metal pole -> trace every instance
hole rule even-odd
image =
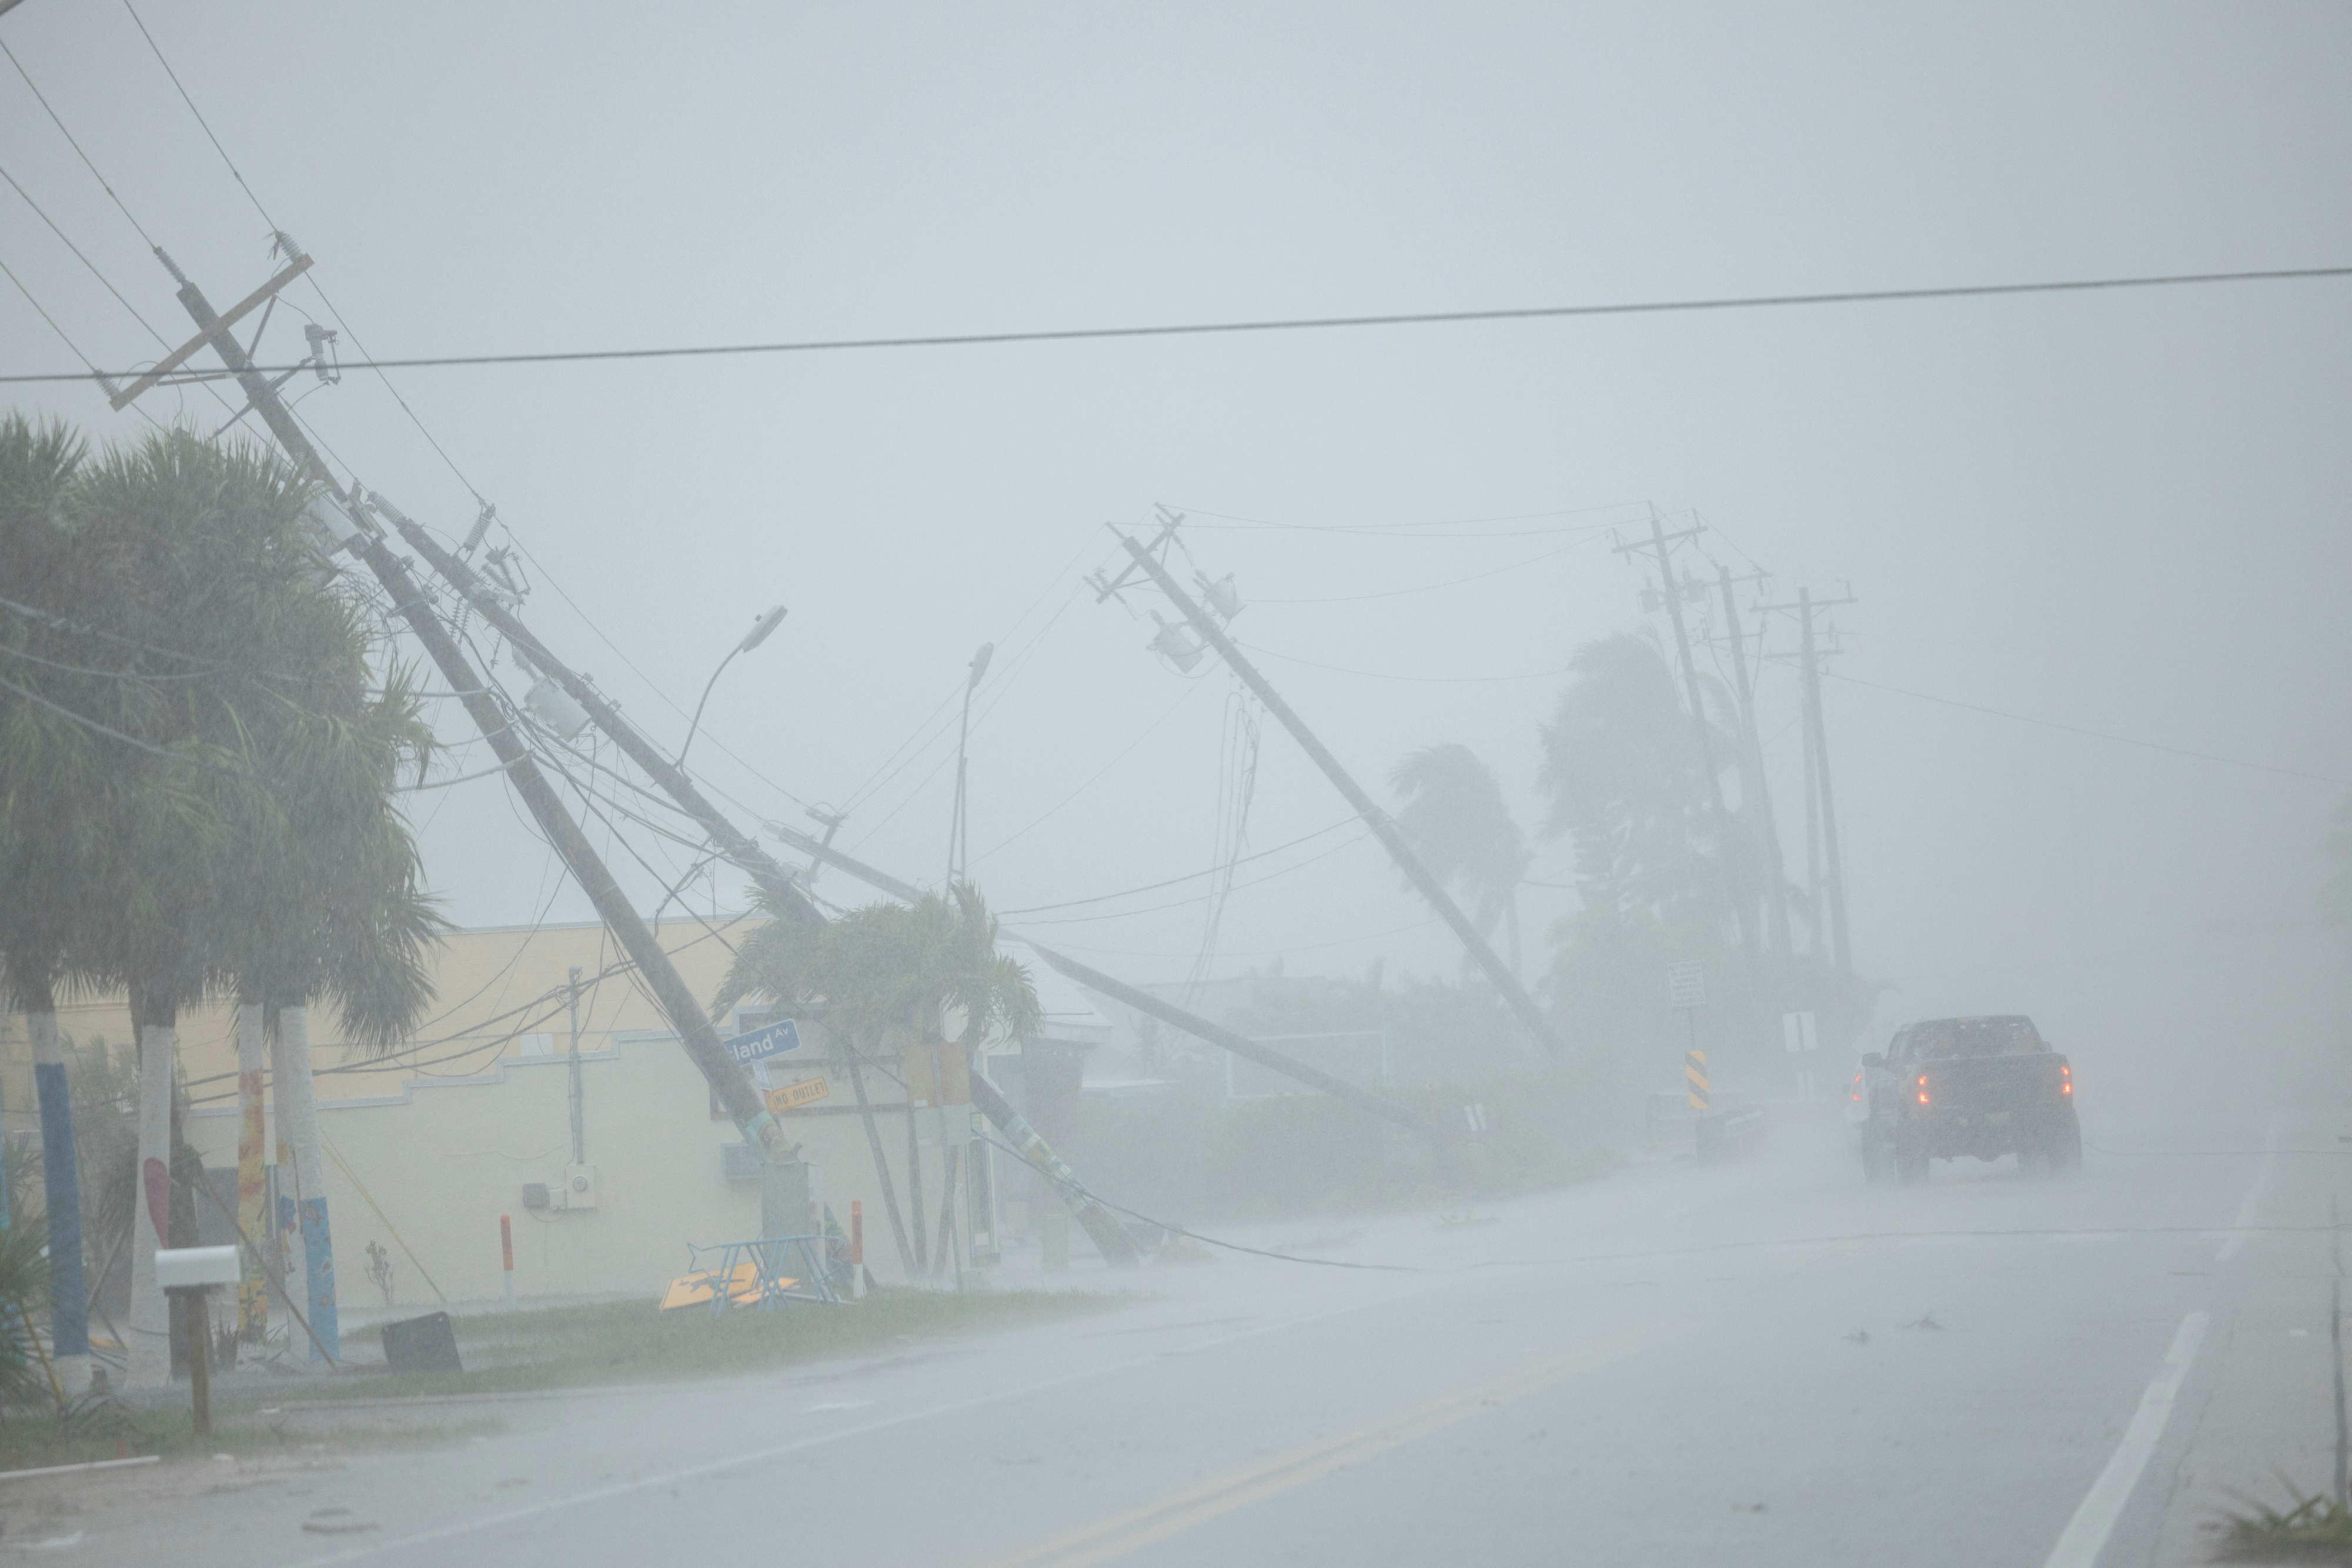
[[[967,779],[967,753],[970,707],[975,682],[968,681],[962,702],[957,763],[945,883],[951,887],[960,878],[962,868],[961,861],[969,854],[964,827]]]
[[[569,1068],[569,1095],[572,1164],[584,1164],[583,1082],[580,1052],[579,997],[583,970],[581,966],[573,965],[569,969],[570,1054]]]
[[[793,1153],[788,1137],[729,1056],[699,1003],[550,785],[508,717],[405,565],[371,528],[360,527],[348,547],[376,576],[502,763],[510,782],[648,987],[745,1139],[781,1161]],[[209,340],[280,444],[304,469],[333,486],[331,472],[281,400],[231,334],[221,333]],[[201,291],[159,248],[157,254],[180,283],[179,298],[201,329],[210,329],[218,319]],[[412,524],[401,532],[422,554],[448,558]],[[656,756],[667,776],[677,779],[678,771]],[[525,647],[536,664],[537,643]],[[611,710],[599,695],[595,706]]]
[[[1121,535],[1120,543],[1174,605],[1293,736],[1368,825],[1424,898],[1452,929],[1529,1031],[1556,1060],[1565,1055],[1565,1046],[1534,1000],[1425,866],[1391,818],[1373,801],[1244,656],[1213,617],[1186,593],[1159,560],[1137,542]]]

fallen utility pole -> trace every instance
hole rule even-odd
[[[1014,934],[1048,965],[1068,977],[1219,1048],[1327,1093],[1381,1119],[1433,1137],[1437,1135],[1428,1122],[1412,1109],[1343,1081],[1058,953],[1015,929]],[[910,904],[922,896],[921,890],[851,857],[813,837],[771,822],[770,832],[877,889]]]
[[[478,574],[379,496],[370,493],[370,507],[392,522],[405,540],[446,580],[541,674],[554,679],[654,781],[698,823],[731,862],[752,877],[782,917],[818,922],[823,918],[786,870],[713,805],[686,771],[626,720],[592,681],[572,670],[543,645]],[[983,1092],[975,1079],[974,1103],[1028,1159],[1045,1165],[1074,1214],[1108,1261],[1118,1267],[1138,1261],[1132,1242],[1118,1221],[1094,1199],[1077,1176],[991,1086]],[[825,842],[809,841],[826,856],[837,820],[829,824]],[[875,1131],[853,1068],[869,1137]],[[887,1177],[877,1141],[874,1157],[887,1185]],[[730,1069],[730,1076],[749,1093],[740,1071]],[[911,902],[921,894],[908,887],[901,895]]]
[[[743,1137],[774,1161],[789,1159],[793,1151],[783,1130],[727,1053],[698,1000],[558,797],[499,706],[413,575],[370,525],[355,494],[346,505],[352,517],[350,537],[339,541],[364,562],[380,581],[504,767],[509,780],[647,985]],[[220,320],[203,294],[159,246],[155,252],[178,283],[180,300],[244,389],[275,437],[307,474],[321,480],[341,499],[331,472],[278,394],[232,335],[214,330]]]
[[[1367,824],[1423,896],[1452,929],[1519,1019],[1556,1061],[1564,1056],[1566,1048],[1536,1002],[1421,860],[1394,821],[1360,786],[1245,657],[1213,617],[1188,595],[1149,549],[1120,534],[1121,544],[1166,596],[1302,747]]]

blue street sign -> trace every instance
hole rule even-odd
[[[723,1043],[730,1055],[739,1064],[748,1064],[799,1050],[802,1043],[794,1020],[785,1019],[727,1040]]]

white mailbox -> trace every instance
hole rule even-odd
[[[231,1245],[206,1248],[161,1249],[154,1255],[156,1283],[163,1288],[203,1286],[236,1283],[240,1277],[237,1248]]]

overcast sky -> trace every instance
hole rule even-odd
[[[849,806],[841,842],[901,876],[936,881],[946,857],[957,689],[975,644],[999,644],[971,731],[972,873],[1001,909],[1081,899],[1202,870],[1213,854],[1230,680],[1178,674],[1146,651],[1148,596],[1100,606],[1079,582],[1161,503],[1188,511],[1189,564],[1239,579],[1242,640],[1368,786],[1412,747],[1458,739],[1493,763],[1527,825],[1540,825],[1537,731],[1580,641],[1643,623],[1639,576],[1609,545],[1652,506],[1705,520],[1706,558],[1843,598],[1829,706],[1860,967],[1892,985],[1884,1015],[2025,1009],[2077,1040],[2167,1019],[2315,1027],[2342,953],[2306,929],[2333,785],[2036,727],[1880,686],[2338,779],[2352,779],[2352,281],[2332,280],[2048,297],[1234,337],[398,374],[447,465],[372,375],[310,392],[299,412],[363,482],[454,535],[486,495],[536,565],[528,621],[667,743],[732,640],[773,601],[792,618],[719,684],[695,757],[743,810],[806,825],[803,801]],[[368,347],[387,355],[762,340],[1467,308],[2338,265],[2352,262],[2352,12],[2340,5],[1842,6],[324,6],[145,2],[140,13],[253,190]],[[268,231],[116,0],[25,0],[0,33],[134,216],[225,307],[269,274]],[[1284,955],[1290,972],[1452,971],[1454,948],[1373,845],[1346,828],[1244,868],[1223,928],[1221,973]],[[417,798],[432,882],[467,925],[587,915],[496,779]],[[167,277],[11,68],[0,68],[0,160],[115,287],[173,343],[189,331]],[[118,368],[163,350],[13,193],[0,193],[0,255],[86,354]],[[1036,929],[1131,978],[1185,973],[1203,921],[1196,883],[1128,904],[1150,913]],[[1344,803],[1269,722],[1247,838],[1263,850],[1341,821]],[[0,291],[0,360],[23,371],[79,364],[15,288]],[[1794,674],[1771,666],[1760,699],[1796,858]],[[71,385],[14,392],[105,439],[146,428]],[[686,852],[635,831],[616,866],[647,905]],[[226,413],[200,392],[142,400],[210,431]],[[1573,905],[1565,890],[1528,888],[1530,934]],[[299,356],[299,318],[279,311],[263,357]],[[1533,878],[1568,881],[1568,845],[1546,840]]]

